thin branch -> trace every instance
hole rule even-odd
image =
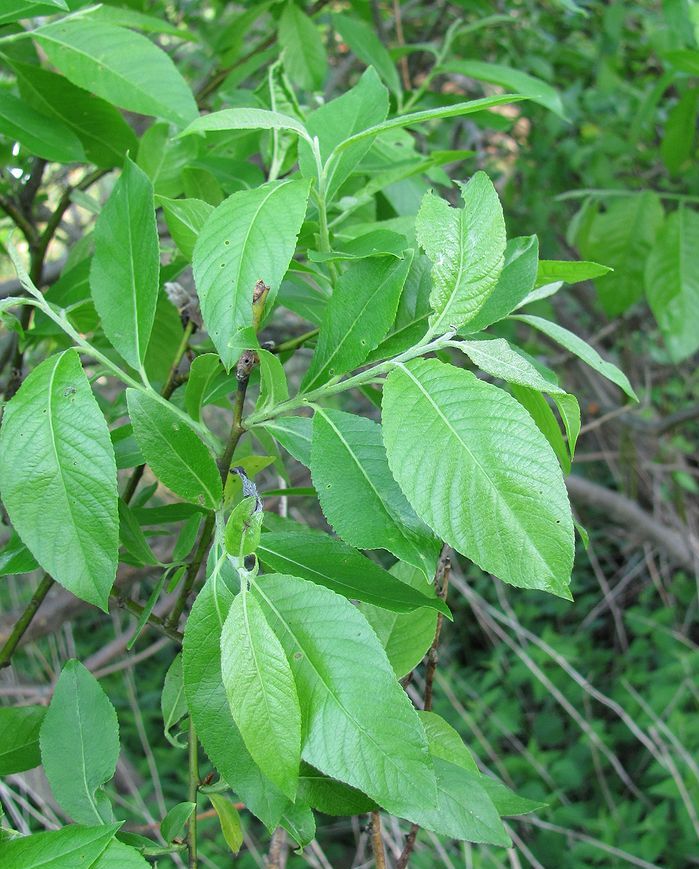
[[[0,669],[10,665],[13,654],[43,601],[55,582],[50,575],[45,573],[40,583],[22,614],[15,624],[10,635],[0,651]]]
[[[380,813],[378,810],[371,813],[371,827],[372,845],[374,856],[376,869],[386,869],[386,859],[382,836]]]

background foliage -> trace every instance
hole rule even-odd
[[[421,832],[413,859],[414,866],[687,866],[696,863],[699,729],[697,713],[697,349],[699,345],[699,285],[696,142],[699,11],[691,2],[639,3],[543,3],[172,3],[109,4],[90,20],[146,35],[118,56],[125,67],[140,67],[140,86],[131,85],[112,108],[106,78],[100,100],[58,86],[51,65],[67,73],[58,29],[38,39],[46,72],[35,69],[39,56],[28,40],[0,42],[3,64],[0,97],[2,240],[15,224],[26,237],[35,282],[48,284],[47,297],[70,308],[77,330],[89,333],[96,321],[85,272],[95,219],[127,151],[155,185],[162,245],[191,257],[196,228],[227,195],[264,182],[257,150],[280,177],[296,160],[295,141],[285,131],[237,133],[234,163],[192,136],[168,141],[167,121],[182,125],[197,109],[164,55],[149,59],[147,40],[163,48],[206,109],[242,106],[276,107],[288,114],[344,92],[372,64],[399,110],[430,107],[505,91],[527,94],[532,100],[422,128],[417,135],[418,151],[433,156],[417,173],[382,186],[375,208],[347,197],[346,207],[399,233],[430,186],[457,202],[449,177],[466,178],[484,168],[497,184],[511,236],[539,234],[542,259],[586,259],[615,269],[592,282],[572,283],[531,310],[571,328],[623,368],[641,398],[640,406],[621,405],[619,391],[559,347],[510,321],[499,327],[502,337],[528,336],[526,348],[561,372],[563,385],[580,397],[583,426],[569,492],[591,542],[578,550],[573,580],[574,605],[534,592],[514,592],[466,563],[454,563],[449,599],[456,619],[444,629],[435,686],[435,709],[456,727],[484,765],[521,794],[549,805],[507,825],[516,847],[469,846]],[[0,688],[6,703],[45,703],[65,660],[75,656],[100,679],[119,716],[121,748],[115,779],[106,787],[133,829],[152,834],[168,809],[185,798],[186,779],[176,726],[163,737],[162,676],[174,657],[169,639],[148,632],[127,652],[135,618],[117,609],[105,621],[61,591],[52,591]],[[288,854],[288,866],[358,866],[372,860],[363,821],[319,817],[317,837],[300,855]],[[40,773],[7,775],[0,794],[9,823],[23,832],[57,828],[65,819]],[[17,389],[17,361],[33,364],[66,342],[49,320],[38,315],[32,325],[7,313],[0,348],[6,399]],[[128,360],[162,383],[183,333],[175,307],[162,296],[151,313],[156,339]],[[3,638],[34,591],[11,540],[0,553]],[[318,323],[318,314],[296,281],[282,287],[283,314],[269,325],[269,339],[280,342]],[[202,864],[226,866],[230,849],[214,805],[201,811]],[[270,837],[244,811],[245,844],[238,865],[261,865]],[[136,554],[126,584],[143,604],[161,575]],[[288,481],[272,463],[258,473],[265,490],[311,485],[306,469],[295,463]],[[9,4],[0,14],[4,36],[18,31],[16,5],[36,16],[53,16],[63,3]],[[389,148],[375,153],[377,175],[394,169],[408,140],[399,133]],[[320,526],[306,499],[281,496],[276,508]],[[400,852],[404,833],[395,821],[383,826],[389,861]],[[172,544],[171,529],[155,526],[148,540],[155,550]],[[184,555],[193,545],[191,521],[177,527]],[[67,77],[91,92],[94,77],[79,68]],[[133,441],[125,436],[116,456],[128,469]],[[105,395],[104,408],[115,415],[123,398]],[[17,291],[8,261],[3,296]],[[408,690],[421,697],[424,676],[419,670]],[[183,194],[197,204],[184,214],[176,200]],[[90,52],[100,51],[99,30],[90,34]],[[275,63],[281,50],[290,90]],[[118,237],[107,267],[119,261]]]

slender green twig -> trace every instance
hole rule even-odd
[[[188,825],[187,842],[189,854],[189,869],[197,869],[198,862],[197,855],[197,814],[196,807],[198,794],[199,782],[198,741],[194,724],[190,716],[189,728],[189,800],[196,805],[189,818]]]
[[[10,665],[13,654],[44,599],[55,582],[50,575],[45,573],[40,583],[22,614],[15,624],[10,635],[0,651],[0,669]]]

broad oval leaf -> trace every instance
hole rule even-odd
[[[488,176],[482,172],[477,172],[466,185],[461,185],[464,206],[455,210],[446,201],[429,192],[423,199],[416,221],[416,230],[418,241],[433,263],[433,289],[429,299],[434,312],[430,319],[430,332],[440,334],[462,326],[475,316],[495,287],[503,267],[506,239],[504,218],[498,196]]]
[[[34,768],[41,763],[39,743],[39,733],[46,711],[44,706],[23,706],[19,707],[0,707],[0,775],[4,776]]]
[[[316,350],[301,384],[300,392],[308,392],[321,386],[333,377],[343,374],[362,364],[384,337],[395,317],[399,299],[412,261],[412,255],[409,251],[403,260],[390,257],[364,259],[350,267],[339,279],[325,309]]]
[[[441,545],[422,520],[418,518],[391,474],[379,425],[369,419],[339,411],[317,408],[314,416],[311,455],[311,474],[324,515],[340,537],[353,547],[367,549],[386,549],[401,559],[419,568],[431,581]]]
[[[87,90],[115,105],[133,112],[160,117],[182,126],[197,116],[197,108],[191,91],[168,55],[143,36],[128,29],[90,20],[86,17],[73,17],[45,25],[33,31],[33,36],[45,52],[50,62],[74,84]]]
[[[198,737],[213,765],[251,811],[271,830],[277,826],[283,813],[289,804],[287,799],[277,787],[264,776],[251,757],[231,713],[222,680],[220,643],[222,628],[233,600],[233,594],[219,574],[214,571],[196,598],[186,623],[182,655],[186,699]]]
[[[260,602],[270,625],[284,647],[296,682],[301,708],[303,732],[302,757],[317,769],[362,791],[393,814],[410,818],[419,808],[435,803],[436,788],[423,729],[413,707],[397,681],[385,654],[374,633],[360,612],[346,599],[325,588],[295,577],[273,574],[258,578],[253,592]],[[366,673],[371,673],[371,690],[367,690]]]
[[[305,214],[309,188],[306,182],[294,180],[267,183],[255,189],[236,192],[215,209],[201,230],[193,255],[194,275],[205,324],[227,370],[235,364],[243,350],[257,345],[252,316],[252,297],[256,283],[261,279],[271,289],[265,305],[269,311],[294,253],[298,234]]]
[[[508,394],[464,371],[434,360],[418,360],[397,366],[385,383],[383,402],[383,431],[390,469],[415,510],[440,537],[483,569],[515,586],[545,590],[570,599],[568,588],[574,553],[573,522],[562,473],[550,446],[522,406]]]
[[[424,574],[417,570],[421,578],[421,587],[408,585],[341,541],[317,530],[306,529],[298,531],[286,530],[268,532],[262,535],[257,552],[259,558],[265,566],[276,572],[282,572],[312,581],[352,600],[359,600],[395,612],[406,613],[422,608],[432,609],[451,617],[449,609],[425,582]]]
[[[64,665],[41,728],[40,738],[42,762],[54,795],[62,807],[76,822],[95,824],[110,822],[113,818],[110,802],[101,787],[114,776],[119,752],[119,731],[116,711],[93,675],[78,660],[70,660]]]
[[[127,158],[122,173],[96,222],[94,233],[95,250],[90,271],[90,289],[106,336],[123,358],[138,370],[144,362],[155,317],[159,286],[159,244],[155,213],[153,188],[148,177],[137,165]]]
[[[301,732],[301,717],[298,698],[290,667],[280,643],[268,624],[257,600],[244,590],[233,601],[221,633],[221,668],[223,681],[232,715],[251,755],[264,774],[280,788],[292,801],[295,797],[299,772]]]
[[[107,427],[75,351],[69,350],[46,359],[31,372],[6,408],[0,433],[0,486],[3,502],[18,533],[42,567],[54,578],[76,596],[105,610],[116,572],[118,552],[118,530],[116,463]]]
[[[135,389],[127,389],[127,403],[136,438],[147,463],[161,482],[183,499],[210,509],[217,509],[222,497],[222,482],[216,463],[208,449],[196,433],[181,417],[152,395]]]

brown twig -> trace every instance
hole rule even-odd
[[[374,856],[376,869],[386,869],[386,861],[381,828],[380,811],[373,811],[371,814],[371,827],[372,845]]]
[[[284,869],[287,861],[288,844],[287,831],[282,827],[277,827],[272,836],[268,853],[265,860],[265,865],[266,869]]]
[[[438,661],[438,651],[443,621],[443,613],[438,613],[434,639],[426,657],[426,664],[423,709],[431,712],[433,697],[433,687]],[[434,580],[438,595],[445,601],[447,599],[451,569],[451,564],[448,547],[445,543],[442,549],[436,570]],[[405,869],[408,865],[415,846],[417,835],[420,828],[418,824],[413,823],[407,836],[405,844],[396,864],[396,869]]]

